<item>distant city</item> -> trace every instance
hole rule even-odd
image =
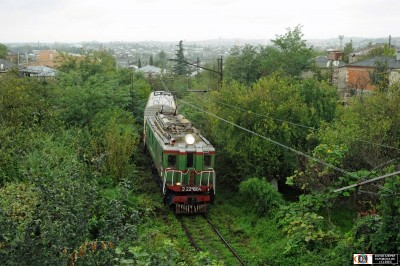
[[[35,60],[36,56],[35,51],[42,50],[55,50],[72,54],[81,55],[91,51],[106,50],[116,57],[118,64],[122,67],[127,67],[131,65],[138,65],[140,59],[142,66],[149,65],[151,56],[156,62],[160,52],[164,52],[165,58],[174,58],[176,53],[178,42],[143,41],[139,42],[126,42],[122,41],[108,42],[99,42],[95,41],[89,42],[63,43],[59,42],[51,43],[42,43],[39,41],[35,43],[6,43],[11,52],[19,63],[29,63],[30,60]],[[271,40],[263,39],[221,39],[193,41],[183,41],[186,57],[193,62],[200,60],[201,64],[215,64],[217,58],[228,56],[232,47],[248,44],[255,46],[261,45],[263,46],[271,44]],[[400,46],[400,37],[367,38],[339,36],[335,38],[323,39],[314,39],[306,40],[307,45],[318,51],[324,52],[330,49],[342,49],[351,39],[354,50],[365,48],[370,44],[389,43],[389,38],[391,45]]]

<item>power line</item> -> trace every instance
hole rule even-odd
[[[270,116],[263,115],[258,113],[235,106],[226,103],[211,99],[211,101],[213,101],[222,105],[224,105],[245,112],[249,112],[257,116],[268,118],[285,123],[293,125],[299,127],[310,129],[314,131],[318,131],[320,130],[314,127],[307,126],[300,124],[292,122],[282,119],[275,118]],[[376,143],[364,140],[357,138],[350,138],[353,140],[366,143],[373,145],[396,150],[400,151],[400,149],[392,146],[390,146],[383,144]]]
[[[272,143],[281,147],[289,150],[297,154],[317,162],[321,164],[331,168],[337,171],[349,176],[353,176],[352,174],[342,169],[314,157],[292,148],[288,146],[273,140],[260,134],[243,127],[223,118],[222,118],[199,107],[187,102],[183,100],[179,100],[182,102],[196,109],[208,114],[220,120],[232,125],[240,129],[264,139]],[[356,184],[344,187],[334,190],[334,192],[337,192],[351,188],[356,187],[392,176],[400,173],[400,171],[395,172],[381,176],[379,176],[369,180],[365,180]],[[294,123],[281,119],[277,119],[263,115],[238,107],[234,106],[214,100],[216,102],[220,104],[224,105],[243,111],[250,112],[256,115],[273,119],[309,129],[318,130],[314,128]],[[393,147],[385,145],[370,142],[358,139],[354,139],[356,140],[364,142],[371,144],[393,149],[400,150],[400,149]],[[382,166],[387,164],[397,159],[397,158],[389,161],[374,168],[375,169]],[[167,91],[169,91],[165,83],[161,80],[162,84]],[[396,193],[385,196],[398,195]],[[395,192],[389,189],[388,189],[388,191]],[[374,185],[378,187],[380,186]]]
[[[310,129],[315,131],[316,129],[313,127],[311,127],[295,123],[285,120],[276,118],[269,116],[257,113],[250,110],[248,110],[235,106],[225,103],[215,100],[214,100],[210,99],[215,102],[232,108],[246,112],[249,112],[257,116],[261,117],[268,118],[278,121],[290,124],[296,126],[305,128]]]
[[[391,173],[376,177],[369,180],[364,181],[354,184],[337,189],[332,192],[338,192],[349,189],[355,187],[356,187],[369,183],[386,178],[392,176],[400,174],[400,171],[396,171],[396,172]]]
[[[333,169],[337,171],[345,174],[352,177],[353,176],[351,173],[344,170],[326,162],[304,153],[304,152],[299,151],[288,146],[273,140],[272,139],[250,130],[218,116],[201,108],[183,100],[179,100],[182,102],[192,107],[193,108],[201,111],[218,119],[236,127],[249,133],[255,135],[268,141],[283,148],[287,149],[297,154],[317,162]],[[380,176],[351,185],[340,188],[333,191],[334,192],[338,192],[363,185],[369,183],[389,177],[400,174],[400,170],[395,172],[391,173]],[[363,192],[372,194],[374,192],[361,191]],[[398,193],[392,194],[392,195],[396,195]]]
[[[179,100],[182,102],[190,106],[195,109],[199,110],[218,119],[234,126],[251,134],[255,135],[268,141],[283,148],[287,149],[297,154],[317,162],[333,169],[339,172],[343,173],[347,175],[352,176],[352,174],[344,170],[326,162],[309,155],[305,153],[292,148],[288,146],[278,142],[258,133],[236,124],[230,121],[220,117],[214,114],[202,109],[199,107],[187,102],[183,100]]]

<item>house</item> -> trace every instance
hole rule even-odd
[[[137,70],[135,71],[139,72],[144,73],[144,74],[149,76],[154,75],[161,75],[162,73],[162,69],[154,66],[149,65],[145,65],[147,66],[140,68]]]
[[[337,81],[339,74],[339,68],[345,65],[341,60],[343,59],[343,52],[338,50],[328,50],[328,52],[327,56],[318,56],[314,58],[314,62],[313,62],[316,68],[320,71],[321,75],[326,76],[328,80],[336,85]],[[311,78],[316,74],[312,71],[310,69],[309,71],[303,72],[302,75],[303,78]]]
[[[34,54],[36,54],[37,61],[29,63],[29,65],[34,66],[40,66],[55,67],[56,63],[57,53],[57,51],[53,50],[36,50],[35,49]]]
[[[376,85],[374,85],[372,80],[371,75],[376,68],[377,64],[386,65],[386,71],[377,74],[388,74],[389,84],[399,80],[400,62],[400,51],[398,51],[396,57],[379,56],[361,61],[353,63],[347,64],[345,68],[346,69],[346,73],[345,77],[346,81],[346,87],[357,90],[366,90],[370,91],[375,89]]]
[[[372,50],[377,49],[384,49],[385,45],[386,46],[388,45],[385,43],[378,43],[373,45],[360,49],[357,51],[350,54],[349,55],[349,63],[354,63],[360,61],[361,61],[369,55],[367,54],[370,54]],[[399,46],[391,45],[390,47],[396,50],[396,51],[400,50],[400,48]]]
[[[46,66],[28,66],[20,70],[20,72],[23,73],[24,76],[35,77],[45,77],[52,78],[56,76],[57,72],[58,71],[54,69]]]

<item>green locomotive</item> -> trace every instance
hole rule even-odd
[[[153,160],[161,179],[165,204],[175,206],[175,213],[202,213],[207,212],[208,205],[213,203],[215,191],[216,174],[214,170],[215,154],[215,150],[208,140],[200,134],[199,130],[193,127],[191,122],[181,115],[177,115],[175,100],[173,96],[170,92],[160,91],[155,91],[150,94],[145,110],[144,117],[144,142]]]

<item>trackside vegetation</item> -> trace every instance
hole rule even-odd
[[[217,178],[215,205],[210,208],[208,216],[248,265],[350,265],[355,253],[397,253],[400,249],[400,176],[394,176],[360,187],[334,193],[334,189],[399,170],[400,150],[400,84],[393,83],[368,94],[355,94],[343,107],[336,88],[319,76],[303,80],[300,73],[314,68],[310,62],[315,54],[302,38],[301,26],[276,37],[270,46],[256,47],[249,45],[233,48],[225,61],[222,89],[200,94],[188,93],[187,88],[202,90],[210,86],[210,74],[203,72],[193,79],[182,73],[168,73],[174,76],[173,88],[177,91],[179,111],[193,123],[217,150],[216,168]],[[162,89],[159,78],[143,76],[126,69],[115,69],[115,58],[105,51],[93,51],[79,59],[65,55],[60,56],[56,78],[19,77],[17,70],[0,75],[0,265],[234,265],[236,261],[224,257],[223,245],[206,244],[216,248],[198,253],[190,245],[178,221],[170,210],[162,204],[162,196],[150,157],[143,153],[142,137],[143,111],[149,92]]]

